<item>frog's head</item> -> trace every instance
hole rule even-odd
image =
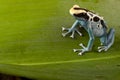
[[[88,10],[83,8],[81,8],[77,5],[73,5],[73,6],[69,11],[72,16],[79,18],[85,18],[83,19],[88,20],[89,18],[89,16],[87,14]]]

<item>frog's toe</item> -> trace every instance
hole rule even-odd
[[[78,52],[82,50],[80,49],[73,49],[74,52]]]
[[[76,31],[81,37],[82,35],[82,34],[77,28]]]
[[[78,56],[80,56],[84,54],[80,52],[79,54],[78,52]]]
[[[81,43],[78,45],[81,46],[84,50],[86,47]]]
[[[70,37],[73,38],[74,38],[75,34],[75,31],[72,31],[72,33]]]
[[[83,52],[83,49],[73,49],[74,52]]]
[[[108,47],[106,46],[101,46],[99,47],[98,48],[98,52],[107,51],[108,49]]]
[[[104,49],[99,49],[98,52],[102,52],[103,50]]]
[[[65,31],[65,27],[62,27],[62,31]]]
[[[74,35],[69,36],[72,38],[74,38]]]
[[[64,33],[62,33],[62,36],[65,37],[67,35]]]
[[[77,52],[77,50],[75,49],[73,49],[73,52]]]
[[[67,31],[71,28],[68,28],[62,27],[62,31]]]
[[[98,50],[104,48],[104,46],[100,46],[99,45]]]
[[[86,50],[85,49],[81,49],[81,50],[78,54],[79,56],[83,55],[84,52],[85,54]]]

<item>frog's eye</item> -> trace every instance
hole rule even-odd
[[[98,22],[100,20],[99,17],[95,16],[93,19],[94,22]]]
[[[74,14],[74,16],[81,18],[83,18],[87,20],[89,19],[89,15],[88,17],[87,13],[81,13],[77,14]]]
[[[82,8],[77,7],[73,8],[76,10],[80,10]]]
[[[77,17],[83,17],[87,14],[83,13],[78,13],[80,14],[73,14]]]

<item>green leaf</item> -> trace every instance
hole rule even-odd
[[[120,78],[119,76],[120,72],[120,47],[119,49],[120,37],[119,29],[120,15],[119,17],[120,11],[120,6],[119,8],[120,1],[118,0],[102,0],[104,1],[96,0],[50,0],[52,1],[44,0],[1,0],[0,3],[0,72],[2,73],[9,74],[26,77],[39,80],[114,80],[119,80]],[[104,17],[110,29],[110,27],[111,27],[115,28],[116,32],[115,42],[113,46],[106,52],[98,53],[97,51],[97,47],[100,44],[99,39],[95,39],[93,50],[89,52],[82,56],[79,56],[71,50],[74,48],[81,48],[77,45],[82,42],[82,43],[87,44],[88,38],[87,32],[83,31],[83,33],[86,36],[80,37],[76,35],[77,39],[72,39],[68,37],[63,38],[61,35],[62,31],[61,32],[61,27],[71,27],[71,26],[75,20],[74,19],[69,13],[69,9],[75,4],[77,4],[83,7],[92,10],[99,13]]]

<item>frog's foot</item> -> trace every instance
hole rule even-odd
[[[88,49],[81,43],[82,44],[78,44],[84,49],[73,49],[74,52],[79,52],[78,55],[82,55],[84,53],[88,51]]]
[[[101,46],[99,47],[98,48],[98,52],[107,51],[108,49],[108,47],[106,46]]]
[[[62,31],[69,31],[65,33],[62,33],[63,38],[64,37],[70,33],[69,30],[71,28],[66,28],[62,27]]]
[[[66,33],[62,33],[63,38],[64,37],[70,33],[73,33],[69,36],[72,38],[76,37],[75,36],[75,32],[77,32],[81,37],[82,35],[81,31],[80,33],[79,30],[75,28],[76,29],[71,30],[71,28],[66,28],[62,27],[62,31],[68,31]]]

